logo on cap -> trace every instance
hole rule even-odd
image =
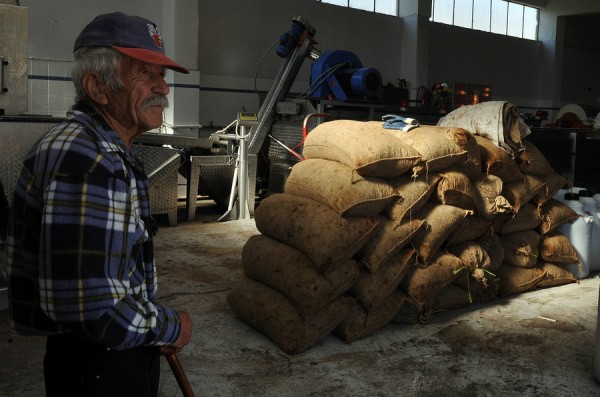
[[[155,41],[156,45],[160,48],[162,48],[162,40],[159,29],[151,24],[147,24],[148,30],[149,33],[151,38]]]

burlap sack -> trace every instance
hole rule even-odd
[[[474,241],[470,241],[448,249],[450,253],[460,258],[464,264],[464,268],[458,272],[456,277],[453,282],[468,292],[470,302],[486,302],[494,299],[497,295],[499,286],[496,275],[491,271],[492,261],[487,251],[481,245]]]
[[[390,295],[378,306],[368,310],[358,303],[355,304],[349,316],[346,317],[334,331],[334,334],[347,342],[352,342],[376,331],[388,324],[400,310],[406,300],[406,296],[400,291],[395,291]]]
[[[521,180],[522,178],[521,172],[516,162],[509,153],[497,146],[489,139],[479,135],[475,136],[480,149],[482,168],[482,172],[498,176],[504,183],[508,183]]]
[[[418,151],[421,156],[421,164],[413,168],[414,174],[419,175],[439,171],[447,168],[459,162],[464,163],[468,158],[468,152],[465,148],[461,147],[451,139],[447,138],[455,133],[464,133],[464,129],[448,127],[441,127],[423,125],[406,133],[403,137],[404,142]]]
[[[454,142],[459,147],[468,152],[465,161],[459,161],[444,169],[461,172],[468,176],[473,181],[477,180],[481,173],[481,156],[479,146],[474,136],[466,130],[461,128],[448,128],[443,131],[446,137]]]
[[[356,256],[359,260],[360,264],[367,268],[372,273],[376,273],[378,269],[397,254],[409,243],[411,238],[425,225],[425,221],[417,219],[409,220],[398,222],[390,220],[384,217],[380,217],[380,220],[376,230],[373,234],[372,238],[366,243]]]
[[[541,190],[533,197],[532,197],[531,201],[539,206],[544,204],[548,201],[553,198],[560,189],[569,187],[570,183],[568,180],[555,172],[552,172],[545,175],[540,176],[536,176],[537,180],[545,185],[545,189]]]
[[[492,174],[488,174],[480,177],[475,183],[475,189],[477,196],[477,202],[479,205],[477,212],[478,214],[487,219],[493,219],[500,214],[509,214],[514,212],[514,209],[507,199],[502,195],[503,183],[500,178]]]
[[[432,307],[434,302],[435,296],[429,299],[426,304],[422,305],[417,304],[410,296],[406,295],[405,303],[403,304],[398,314],[389,322],[393,324],[427,324],[429,321],[433,312]]]
[[[258,231],[265,235],[297,249],[306,255],[310,261],[314,264],[319,272],[324,273],[331,265],[345,262],[358,252],[369,239],[376,228],[378,221],[378,217],[343,217],[330,207],[310,199],[289,194],[281,193],[272,195],[262,200],[255,211],[255,221]]]
[[[501,231],[504,234],[508,234],[530,229],[536,229],[541,225],[542,221],[540,209],[533,204],[527,203],[521,210],[503,224]]]
[[[464,262],[457,257],[448,253],[440,252],[433,257],[429,266],[425,267],[414,267],[412,271],[403,279],[400,286],[413,300],[419,310],[423,309],[430,299],[433,299],[438,292],[453,281],[456,277],[456,272],[460,269],[464,267]]]
[[[537,282],[536,288],[545,288],[558,286],[567,284],[572,283],[579,283],[579,281],[571,272],[564,268],[559,265],[557,265],[547,262],[539,261],[537,266],[546,272],[545,278],[538,283]]]
[[[357,297],[363,306],[369,311],[383,302],[397,287],[416,262],[416,250],[408,248],[396,254],[393,258],[382,265],[376,273],[371,273],[367,271],[362,271],[358,280],[348,291],[349,295]]]
[[[366,122],[350,120],[334,120],[317,125],[307,137],[304,143],[303,155],[307,158],[317,158],[335,161],[345,164],[363,176],[369,176],[383,178],[392,178],[403,174],[418,164],[420,160],[420,153],[403,142],[404,131],[384,129],[382,122]]]
[[[469,292],[458,285],[453,283],[451,283],[436,294],[433,301],[432,308],[433,312],[438,312],[462,308],[471,304],[472,300]]]
[[[541,211],[542,222],[539,227],[539,231],[543,235],[547,234],[557,229],[564,224],[575,221],[580,215],[570,207],[558,200],[554,199],[551,199],[541,206]]]
[[[581,263],[581,260],[573,244],[568,237],[558,231],[554,231],[547,234],[542,237],[539,244],[539,252],[541,260],[554,263],[567,264]]]
[[[500,281],[500,285],[499,292],[500,296],[505,296],[530,291],[536,288],[537,284],[546,277],[546,272],[538,267],[526,268],[516,267],[508,265],[503,265],[496,273]]]
[[[341,216],[373,216],[378,214],[384,209],[400,198],[394,190],[384,179],[369,177],[363,177],[354,173],[350,167],[335,161],[320,159],[308,159],[294,165],[285,183],[285,193],[308,198],[325,204],[336,210]]]
[[[471,273],[467,273],[463,272],[459,273],[451,285],[457,285],[464,291],[470,303],[480,303],[489,302],[497,299],[500,288],[500,280],[495,273],[490,273],[484,272],[481,268]]]
[[[430,261],[449,236],[466,216],[471,214],[471,212],[460,208],[443,204],[427,202],[415,216],[415,218],[425,220],[426,226],[418,231],[411,240],[412,245],[417,249],[419,263],[424,266],[428,265]]]
[[[522,143],[525,148],[525,150],[518,154],[516,158],[516,161],[522,173],[542,176],[553,172],[554,171],[547,159],[541,152],[532,142],[523,139]]]
[[[490,265],[488,270],[494,273],[498,269],[501,267],[504,259],[504,246],[501,239],[497,234],[487,234],[477,239],[477,243],[487,252],[490,259]]]
[[[474,214],[470,214],[465,217],[447,238],[446,245],[449,247],[468,241],[474,240],[487,233],[492,228],[493,222],[478,215]]]
[[[246,323],[269,337],[287,354],[298,354],[328,336],[349,314],[355,299],[344,294],[337,298],[330,304],[314,314],[306,318],[302,317],[292,303],[281,293],[257,281],[243,277],[233,287],[225,299],[234,312]]]
[[[502,195],[507,199],[514,209],[514,211],[518,212],[530,201],[539,194],[546,195],[547,185],[540,179],[531,175],[525,174],[521,174],[522,179],[518,181],[514,181],[509,183],[504,183],[503,188]]]
[[[504,249],[504,263],[515,267],[530,268],[534,267],[536,265],[539,254],[539,250],[540,234],[533,230],[526,230],[524,231],[502,235],[501,238]]]
[[[401,198],[394,203],[383,210],[382,214],[391,219],[397,221],[401,221],[420,210],[425,203],[434,191],[442,176],[435,174],[419,176],[415,178],[408,175],[404,175],[400,177],[389,180],[390,185]]]
[[[469,210],[476,211],[480,208],[479,196],[470,178],[464,173],[456,171],[443,171],[438,174],[443,177],[438,184],[435,192],[432,196],[432,201],[457,207]]]
[[[491,260],[487,251],[482,248],[480,244],[475,241],[468,241],[452,247],[448,247],[447,251],[462,260],[465,268],[470,272],[474,271],[476,269],[488,269],[491,265]]]
[[[285,295],[298,310],[303,317],[307,317],[331,303],[334,299],[343,294],[358,280],[360,273],[357,263],[353,260],[332,264],[323,274],[319,273],[315,267],[303,253],[294,248],[263,235],[254,235],[249,238],[242,250],[242,263],[245,275],[250,278],[259,281]]]

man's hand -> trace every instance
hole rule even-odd
[[[192,329],[193,325],[190,317],[187,311],[180,311],[178,313],[181,323],[180,334],[176,341],[171,345],[161,347],[161,355],[169,355],[179,351],[190,342],[192,333]]]

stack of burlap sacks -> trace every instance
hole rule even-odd
[[[390,323],[426,321],[434,311],[461,307],[474,302],[487,302],[501,296],[578,281],[561,264],[580,261],[568,238],[556,231],[559,226],[578,217],[574,211],[551,197],[568,182],[555,172],[534,145],[524,141],[525,150],[515,158],[486,138],[472,134],[462,128],[422,126],[407,132],[383,128],[383,123],[337,120],[321,124],[310,132],[304,146],[305,160],[293,166],[283,192],[263,199],[254,214],[259,233],[248,240],[242,252],[243,273],[227,297],[228,304],[242,320],[271,338],[288,354],[299,353],[333,333],[347,343],[367,335]]]

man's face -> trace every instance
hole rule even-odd
[[[117,91],[110,91],[108,95],[109,101],[105,108],[114,123],[118,124],[120,128],[114,127],[118,130],[122,129],[126,131],[131,139],[147,131],[161,126],[163,119],[163,110],[169,105],[166,96],[169,92],[169,87],[164,79],[165,73],[165,68],[161,66],[143,63],[133,59],[125,59],[121,63],[120,77],[124,87]]]

